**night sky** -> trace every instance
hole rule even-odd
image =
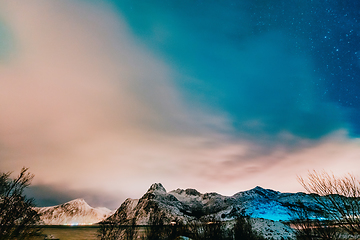
[[[227,195],[259,186],[285,192],[303,191],[296,178],[314,170],[323,170],[341,174],[347,173],[360,174],[360,24],[360,1],[270,0],[205,1],[187,0],[153,1],[133,0],[66,0],[62,1],[48,0],[17,1],[0,0],[0,171],[19,173],[22,166],[29,167],[35,178],[27,194],[34,197],[38,206],[47,206],[82,197],[92,206],[104,206],[116,209],[126,197],[139,198],[153,182],[161,182],[168,191],[178,188],[195,188],[202,192],[216,192]]]

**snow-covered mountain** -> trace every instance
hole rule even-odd
[[[264,189],[260,187],[256,187],[250,190],[236,193],[232,196],[224,196],[217,193],[201,193],[194,189],[178,189],[168,192],[164,188],[161,183],[154,183],[140,199],[126,199],[116,211],[112,215],[112,211],[106,208],[92,208],[82,199],[77,199],[57,206],[37,208],[35,209],[41,214],[41,224],[48,225],[83,225],[92,224],[100,222],[128,225],[134,224],[139,225],[149,225],[157,217],[162,219],[164,224],[170,224],[175,221],[180,221],[185,224],[197,221],[211,221],[214,219],[224,221],[231,225],[236,217],[240,215],[247,215],[251,217],[251,223],[256,231],[269,238],[278,239],[290,239],[294,237],[294,233],[292,229],[278,220],[290,220],[291,218],[289,207],[300,201],[310,209],[314,209],[316,205],[313,199],[310,195],[303,193],[283,193],[269,189]]]
[[[230,223],[238,216],[242,214],[251,216],[251,221],[253,228],[264,236],[276,239],[285,239],[294,237],[294,232],[290,227],[277,220],[288,220],[291,218],[288,206],[296,203],[300,200],[307,206],[311,208],[316,206],[311,196],[304,193],[283,193],[259,187],[246,191],[237,193],[232,196],[225,196],[215,193],[207,193],[203,194],[194,189],[178,189],[168,192],[165,189],[160,183],[154,183],[140,199],[126,199],[116,212],[104,221],[108,223],[146,225],[151,223],[151,216],[160,216],[165,225],[175,221],[182,221],[184,224],[199,220],[211,221],[211,219],[226,221]]]
[[[246,191],[237,193],[232,196],[225,196],[215,193],[207,193],[203,194],[194,189],[179,189],[167,192],[161,183],[154,183],[149,189],[140,199],[126,199],[113,215],[108,218],[107,221],[116,222],[122,224],[129,224],[130,220],[135,219],[136,224],[143,225],[149,224],[149,218],[151,214],[162,214],[166,224],[170,223],[176,219],[185,223],[202,218],[203,219],[209,219],[214,218],[224,220],[231,220],[240,214],[250,215],[253,218],[262,218],[275,221],[282,220],[289,220],[291,217],[288,206],[296,203],[300,200],[311,208],[316,206],[310,195],[303,193],[283,193],[259,187]]]
[[[60,205],[48,207],[41,207],[35,208],[40,215],[41,220],[40,224],[49,225],[90,225],[102,221],[108,217],[114,212],[106,208],[94,208],[90,206],[86,203],[84,199],[76,199]]]

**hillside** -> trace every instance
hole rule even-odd
[[[41,224],[46,225],[89,225],[100,222],[105,219],[111,215],[112,211],[106,208],[94,208],[90,206],[86,203],[84,199],[76,199],[60,205],[48,207],[41,207],[35,208],[38,212],[40,214]]]

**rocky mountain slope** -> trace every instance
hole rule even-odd
[[[161,214],[166,224],[176,220],[186,223],[200,219],[219,219],[224,221],[231,220],[241,214],[250,216],[253,218],[262,218],[270,220],[288,220],[291,218],[288,206],[297,203],[300,199],[306,205],[311,208],[315,207],[315,204],[310,196],[304,193],[283,193],[259,187],[246,191],[237,193],[232,196],[225,196],[215,193],[207,193],[203,194],[194,189],[179,189],[168,192],[165,189],[160,183],[155,183],[149,189],[140,199],[126,199],[113,215],[108,218],[107,221],[123,224],[129,224],[131,219],[135,219],[135,224],[144,225],[148,224],[151,215]]]
[[[294,232],[290,227],[281,223],[277,220],[291,220],[291,212],[288,208],[300,201],[308,208],[313,209],[317,206],[310,195],[303,193],[283,193],[276,191],[259,187],[247,191],[239,192],[231,196],[224,196],[217,193],[201,193],[194,189],[178,189],[168,192],[165,189],[160,183],[154,183],[140,199],[126,199],[116,211],[113,215],[110,209],[102,208],[92,208],[82,199],[78,199],[56,206],[51,207],[35,208],[41,215],[41,224],[50,225],[85,225],[101,222],[128,225],[145,225],[152,224],[155,219],[161,219],[165,225],[174,222],[181,222],[185,224],[199,221],[204,222],[210,222],[214,220],[226,221],[229,225],[233,224],[235,218],[240,215],[246,215],[250,216],[252,225],[255,230],[268,238],[279,239],[290,239],[294,237]]]
[[[291,219],[289,207],[295,204],[300,200],[309,208],[315,208],[316,206],[311,196],[304,193],[283,193],[259,187],[246,191],[237,193],[232,196],[225,196],[215,193],[207,193],[203,194],[194,189],[179,189],[168,192],[165,189],[160,183],[154,183],[140,199],[126,199],[116,212],[104,221],[106,223],[112,223],[129,225],[133,224],[140,225],[144,225],[153,224],[154,219],[161,219],[164,224],[171,224],[172,222],[179,221],[185,224],[199,221],[206,222],[210,222],[215,219],[225,221],[231,225],[234,219],[240,215],[247,215],[251,216],[251,223],[255,231],[270,239],[294,239],[294,231],[288,226],[277,220],[287,220]]]
[[[84,199],[76,199],[69,202],[60,205],[49,207],[41,207],[35,208],[40,214],[41,224],[46,225],[89,225],[100,222],[108,217],[112,214],[112,211],[106,208],[94,208],[90,206],[86,203]]]

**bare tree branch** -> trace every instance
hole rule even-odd
[[[313,196],[316,202],[320,205],[331,221],[336,221],[342,229],[352,235],[360,235],[360,183],[353,174],[348,174],[344,177],[338,178],[332,173],[312,171],[308,173],[307,179],[298,176],[298,180],[305,190]]]

